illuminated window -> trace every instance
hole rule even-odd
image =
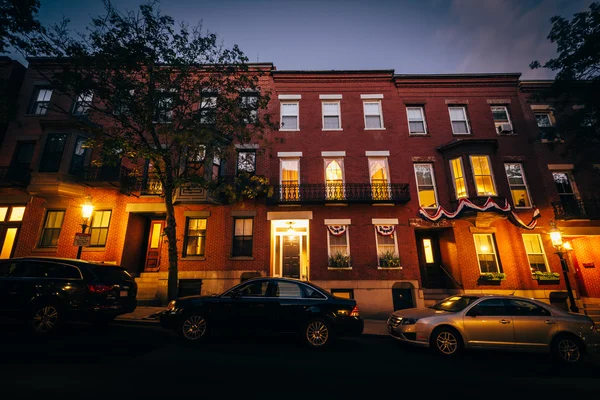
[[[281,159],[280,164],[280,170],[282,197],[283,200],[295,200],[299,199],[299,159],[291,159]]]
[[[548,270],[548,266],[540,235],[538,234],[522,234],[523,239],[528,259],[532,273],[536,271],[547,272]]]
[[[39,247],[57,247],[58,241],[64,218],[65,212],[64,210],[47,210],[46,217],[44,223],[40,240]]]
[[[423,239],[423,246],[425,257],[425,262],[428,264],[434,263],[434,259],[432,245],[431,239]]]
[[[280,120],[281,126],[280,130],[299,130],[299,102],[281,102],[281,122]]]
[[[207,219],[187,218],[186,225],[186,234],[184,240],[184,252],[183,256],[205,256],[206,232]]]
[[[18,222],[22,221],[26,207],[24,206],[12,206],[10,216],[8,221],[11,222]]]
[[[471,134],[470,130],[465,107],[449,107],[449,110],[452,128],[453,134]]]
[[[50,103],[53,91],[50,87],[41,86],[35,88],[34,93],[31,104],[29,110],[29,114],[42,115],[46,115]]]
[[[496,191],[493,178],[491,171],[490,160],[488,156],[470,156],[470,158],[476,190],[478,196],[496,196]]]
[[[323,126],[323,130],[341,130],[340,102],[322,102]]]
[[[456,158],[451,160],[450,159],[450,163],[455,192],[455,193],[457,199],[464,198],[468,197],[467,189],[462,162],[462,158]]]
[[[345,199],[344,191],[343,170],[343,158],[337,159],[325,159],[325,172],[326,194],[327,199]]]
[[[414,164],[414,168],[417,186],[417,189],[420,207],[427,208],[437,208],[437,197],[435,185],[435,180],[433,172],[433,164]]]
[[[390,198],[389,177],[389,171],[387,159],[386,157],[372,157],[368,159],[369,165],[370,180],[373,200],[386,200]]]
[[[495,242],[492,234],[474,234],[475,245],[479,264],[480,272],[483,273],[491,273],[500,272],[496,252]]]
[[[527,208],[531,207],[531,201],[527,184],[525,178],[523,167],[523,165],[518,163],[505,163],[505,169],[513,201],[515,208]]]
[[[329,257],[334,256],[338,253],[345,256],[349,255],[348,225],[342,225],[340,226],[334,226],[328,227],[328,253]]]
[[[102,247],[106,246],[107,239],[109,228],[112,211],[110,210],[97,210],[99,211],[94,211],[91,222],[90,227],[91,240],[90,241],[90,247]]]

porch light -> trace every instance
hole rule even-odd
[[[86,234],[86,229],[88,228],[88,224],[91,217],[93,213],[94,208],[91,195],[87,195],[85,200],[82,206],[82,214],[83,222],[81,225],[82,229],[82,233]],[[76,258],[79,259],[81,258],[82,246],[80,245],[77,252]]]
[[[570,303],[570,308],[572,312],[576,313],[580,311],[575,302],[568,274],[568,265],[565,256],[567,252],[572,250],[571,242],[563,242],[562,233],[560,229],[556,225],[554,221],[550,221],[550,227],[549,232],[552,243],[556,250],[556,253],[560,260],[561,265]]]

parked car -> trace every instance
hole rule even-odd
[[[387,321],[388,332],[390,336],[403,342],[414,345],[433,348],[440,354],[447,356],[456,356],[464,349],[492,349],[550,353],[558,359],[567,363],[576,363],[582,360],[584,354],[600,352],[600,333],[591,318],[585,315],[573,314],[537,300],[517,296],[466,294],[451,296],[427,308],[414,308],[398,310],[392,313]]]
[[[211,334],[218,331],[225,332],[258,334],[267,333],[285,334],[289,333],[298,334],[311,348],[324,348],[337,337],[359,335],[363,332],[364,320],[359,314],[358,305],[354,299],[338,298],[327,291],[309,282],[286,278],[254,278],[243,282],[219,295],[207,296],[190,296],[171,301],[160,315],[161,325],[165,328],[172,329],[186,340],[196,342],[204,340]]]
[[[100,323],[111,321],[118,315],[133,312],[136,307],[137,284],[125,268],[116,265],[96,263],[73,259],[44,257],[29,257],[0,260],[0,316],[14,318],[27,322],[33,333],[40,334],[47,334],[54,331],[63,323],[69,321],[82,321]]]

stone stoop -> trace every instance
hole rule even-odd
[[[158,305],[160,304],[160,300],[157,295],[159,282],[158,277],[158,273],[147,272],[139,274],[141,276],[134,278],[138,286],[138,291],[137,295],[138,305],[146,305],[144,306]]]
[[[596,298],[582,298],[581,300],[583,307],[582,311],[592,319],[597,326],[600,326],[600,299]]]

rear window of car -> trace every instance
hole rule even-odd
[[[27,261],[24,263],[25,269],[22,276],[37,278],[53,278],[76,279],[81,279],[82,277],[78,268],[68,265],[56,263],[39,261]]]
[[[107,266],[98,265],[91,269],[91,270],[99,280],[114,281],[131,280],[133,279],[129,273],[125,269],[121,267]]]

